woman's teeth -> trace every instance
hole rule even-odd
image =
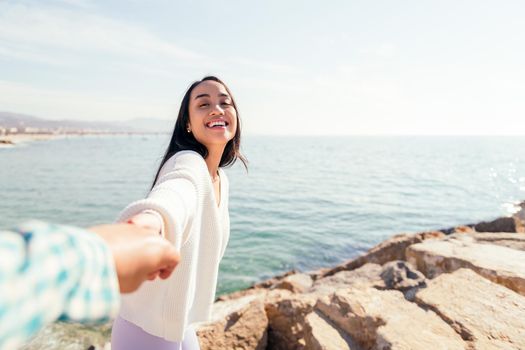
[[[212,121],[207,124],[207,126],[211,128],[219,126],[217,127],[224,127],[228,124],[224,121]]]

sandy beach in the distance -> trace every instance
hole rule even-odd
[[[94,136],[118,135],[121,134],[130,134],[128,133],[87,133],[47,134],[31,134],[17,133],[19,134],[0,135],[0,147],[13,147],[17,145],[28,143],[36,141],[43,141],[54,140],[64,138]]]
[[[42,141],[60,138],[62,138],[70,135],[58,134],[12,134],[0,136],[0,147],[4,147],[15,146],[18,144],[36,141]]]

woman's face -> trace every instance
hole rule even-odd
[[[224,147],[235,135],[237,127],[237,113],[232,103],[232,100],[224,86],[220,83],[209,80],[200,83],[192,91],[190,96],[189,113],[189,124],[187,126],[193,134],[196,140],[205,146],[210,150],[210,148],[219,146]]]

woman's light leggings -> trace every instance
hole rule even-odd
[[[136,325],[128,321],[123,319],[119,316],[115,321],[112,328],[111,345],[111,350],[199,350],[200,348],[197,336],[194,329],[190,327],[185,331],[183,342],[172,342],[148,333]]]

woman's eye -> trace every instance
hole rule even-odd
[[[206,103],[201,104],[199,106],[200,108],[205,107],[206,107],[210,104]]]
[[[220,104],[229,106],[232,104],[230,102],[226,101],[225,101]]]

